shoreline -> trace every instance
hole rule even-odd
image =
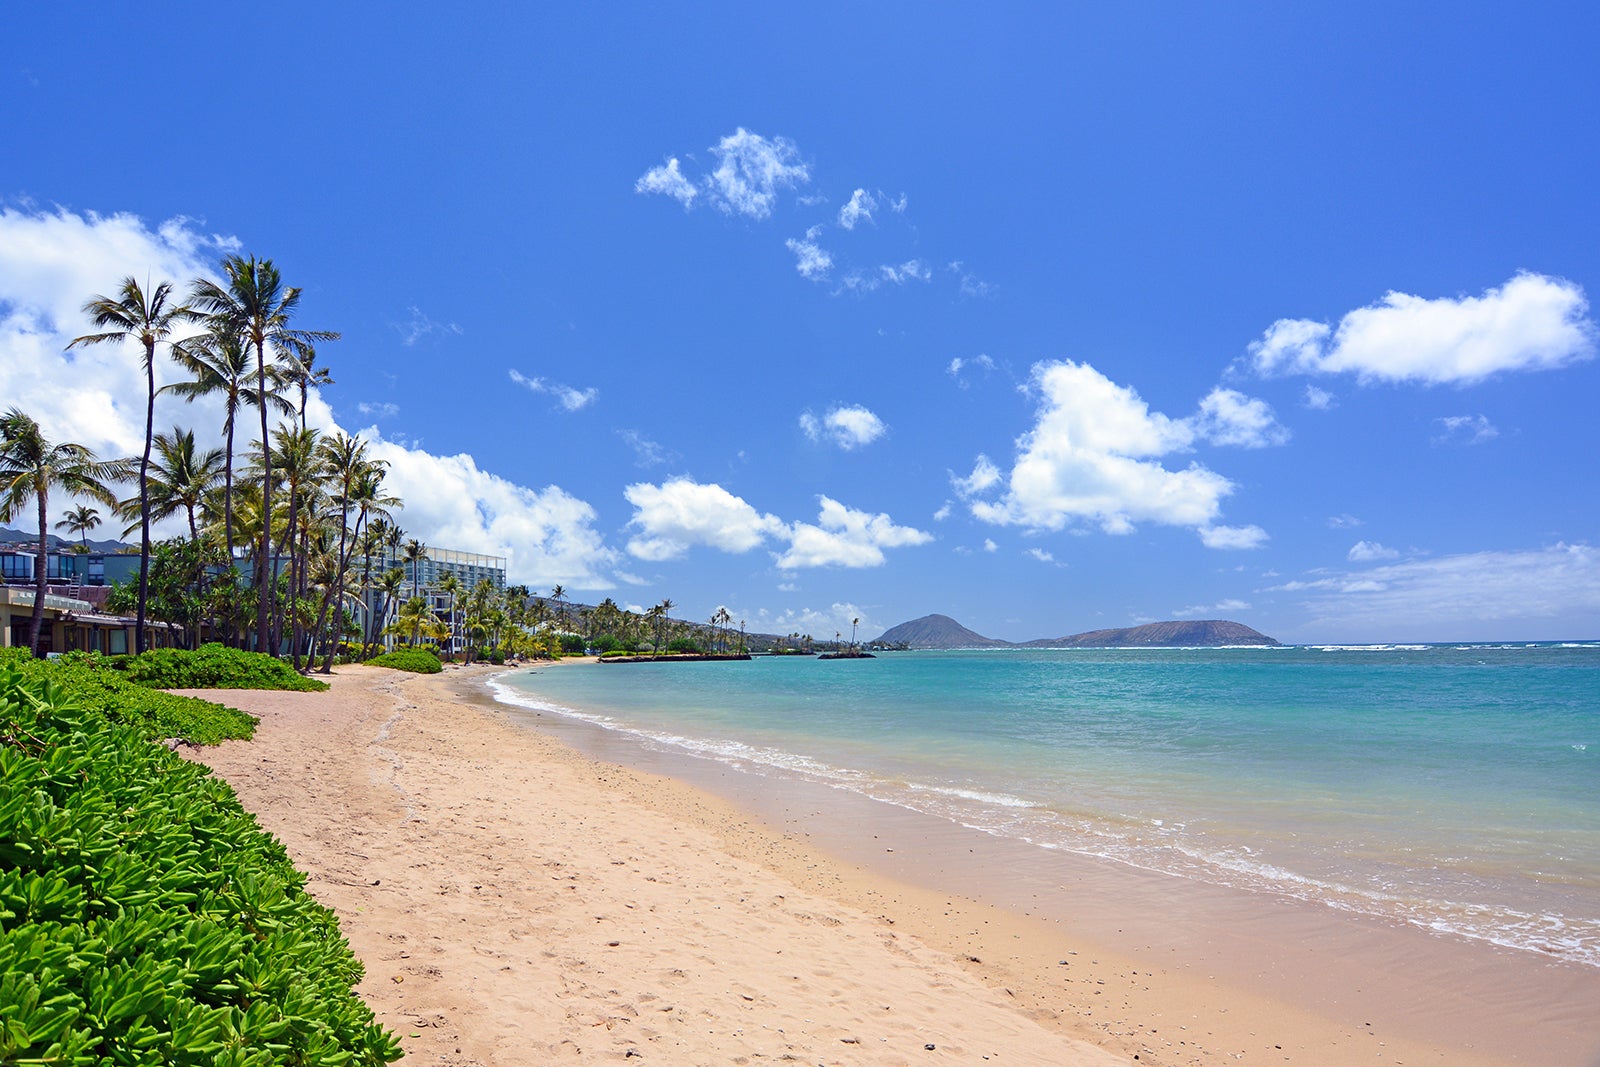
[[[767,804],[745,802],[723,779],[738,772],[650,765],[660,756],[603,736],[579,744],[574,720],[528,714],[495,701],[484,683],[503,668],[471,667],[428,678],[346,667],[331,694],[226,694],[220,698],[263,717],[257,740],[198,752],[286,844],[369,968],[361,989],[416,1061],[450,1064],[525,1062],[527,1049],[571,1050],[575,1042],[618,1058],[628,1050],[666,1062],[757,1062],[780,1048],[813,1062],[975,1062],[979,1054],[1012,1063],[1312,1063],[1589,1064],[1595,1042],[1582,1047],[1600,977],[1549,968],[1529,986],[1521,962],[1469,952],[1484,967],[1461,970],[1465,956],[1383,938],[1341,947],[1339,916],[1318,917],[1298,964],[1249,976],[1228,969],[1267,961],[1283,916],[1237,914],[1220,928],[1209,904],[1156,883],[1131,894],[1128,881],[1083,868],[1068,882],[1047,871],[905,812],[862,811],[765,785]],[[669,856],[680,898],[692,883],[700,893],[673,902],[670,925],[593,940],[644,901],[582,908],[557,932],[539,926],[591,883],[608,895],[657,889]],[[1427,1023],[1396,989],[1424,995],[1455,989]],[[780,980],[747,969],[763,956],[798,971]],[[995,863],[1004,863],[1013,900],[993,900]],[[595,985],[596,955],[630,963]],[[670,1026],[640,1009],[665,998],[675,1001]],[[419,948],[440,962],[413,974]],[[734,996],[726,987],[738,972],[751,988]],[[886,1017],[862,1016],[862,1006],[882,1000]],[[482,957],[527,955],[489,970]],[[537,996],[528,967],[552,984]],[[1301,987],[1308,976],[1322,983],[1320,996]],[[708,1032],[680,1025],[692,1012]]]

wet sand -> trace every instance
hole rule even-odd
[[[197,752],[289,848],[369,969],[360,991],[404,1042],[410,1063],[495,1064],[624,1060],[670,1064],[790,1062],[812,1063],[1217,1064],[1225,1063],[1600,1064],[1600,972],[1270,900],[1009,843],[857,797],[639,748],[586,724],[496,706],[483,691],[488,667],[423,678],[372,668],[343,668],[328,694],[236,693],[221,698],[262,717],[256,740]]]

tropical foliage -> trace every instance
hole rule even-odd
[[[329,1064],[378,1065],[400,1058],[400,1046],[352,990],[364,971],[340,933],[335,916],[312,898],[281,844],[261,830],[224,784],[205,770],[78,706],[59,685],[0,665],[0,1000],[5,1006],[0,1062],[23,1064]]]

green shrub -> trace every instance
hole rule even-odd
[[[489,654],[489,662],[493,665],[503,665],[506,659],[505,654],[502,649],[496,648]]]
[[[247,739],[252,736],[257,719],[245,713],[210,701],[161,692],[132,682],[122,672],[114,669],[103,658],[91,653],[72,653],[55,660],[37,660],[25,649],[0,650],[0,669],[11,665],[28,681],[46,679],[72,692],[78,705],[87,712],[131,728],[145,739],[182,738],[203,746],[232,738]]]
[[[352,990],[364,971],[340,933],[335,916],[304,891],[305,876],[293,868],[283,847],[242,810],[229,787],[209,772],[78,705],[69,688],[10,663],[0,663],[0,1001],[6,1012],[0,1032],[0,1063],[269,1065],[278,1063],[379,1065],[400,1057],[399,1044]]]
[[[578,634],[562,634],[559,639],[562,652],[569,654],[583,654],[586,649],[584,638]]]
[[[422,648],[404,648],[377,656],[367,661],[370,665],[388,667],[414,673],[439,673],[442,669],[442,663],[435,653]]]
[[[158,689],[202,688],[307,691],[326,691],[328,683],[302,676],[287,662],[264,654],[225,647],[212,642],[194,650],[166,649],[151,650],[126,661],[123,667],[126,677],[139,684]]]
[[[597,637],[591,645],[601,655],[623,647],[623,643],[615,636],[611,634],[602,634]]]
[[[637,654],[632,651],[624,648],[620,648],[607,651],[602,653],[600,658],[604,659],[631,656]]]
[[[691,638],[679,637],[670,641],[667,647],[668,653],[682,653],[703,654],[704,649]]]

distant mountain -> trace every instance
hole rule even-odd
[[[1051,648],[1114,647],[1212,647],[1228,645],[1278,645],[1276,640],[1240,623],[1220,620],[1192,620],[1159,622],[1128,628],[1098,630],[1054,639],[1043,639],[1026,642],[1023,647]]]
[[[880,644],[902,644],[913,649],[937,649],[1007,647],[1010,642],[988,638],[966,628],[947,616],[939,614],[933,614],[892,627],[877,639]]]
[[[985,637],[963,626],[948,616],[933,614],[892,627],[877,639],[877,644],[902,644],[911,649],[938,649],[1016,647],[1042,648],[1143,647],[1214,647],[1226,645],[1278,645],[1276,640],[1237,622],[1217,620],[1168,621],[1127,628],[1100,630],[1057,638],[1049,638],[1017,643]]]
[[[32,532],[0,527],[0,545],[14,545],[19,543],[32,544],[37,541],[37,529]],[[129,546],[123,542],[115,540],[97,540],[89,538],[86,545],[94,552],[117,552]],[[52,550],[70,551],[81,543],[78,538],[63,538],[55,534],[47,534],[47,546]]]

